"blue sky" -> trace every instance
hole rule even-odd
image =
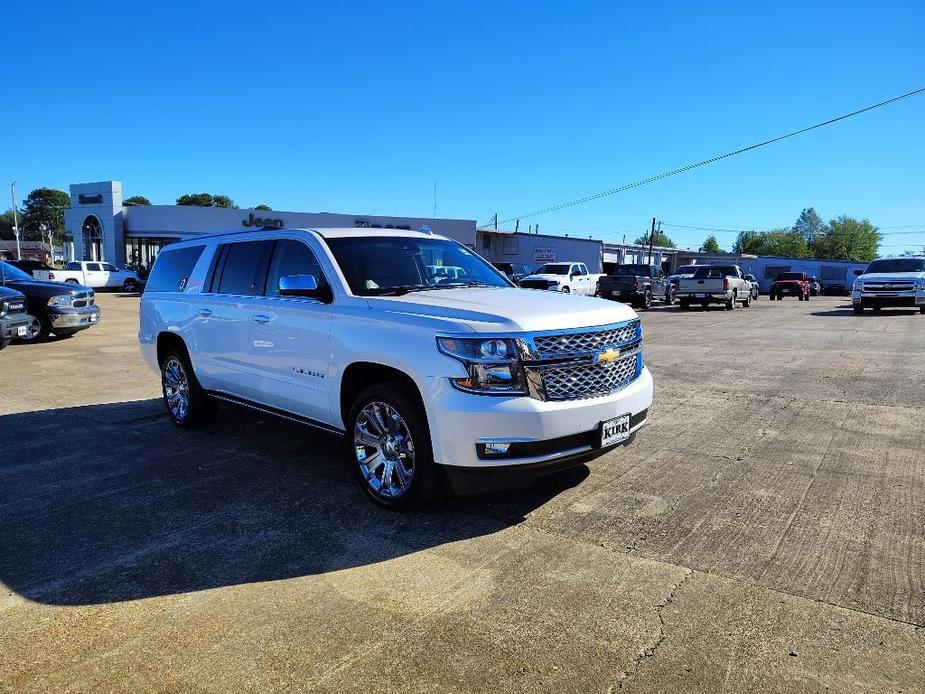
[[[167,205],[184,192],[202,191],[228,193],[242,208],[266,202],[276,209],[431,216],[433,181],[438,183],[438,216],[488,220],[495,211],[506,218],[606,189],[759,141],[925,85],[925,54],[921,49],[925,2],[723,3],[520,3],[160,3],[51,2],[11,2],[3,9],[6,108],[0,114],[0,180],[17,180],[21,199],[31,188],[114,178],[122,181],[125,195],[140,194]],[[539,222],[542,232],[633,239],[657,216],[680,245],[699,245],[707,232],[667,224],[734,229],[790,225],[804,206],[814,206],[825,219],[844,213],[868,218],[888,232],[883,252],[925,246],[925,95],[820,130],[626,193],[522,222],[522,227]],[[736,235],[717,234],[727,248]]]

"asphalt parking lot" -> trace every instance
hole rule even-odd
[[[136,344],[138,297],[100,295],[104,323],[71,339],[8,347],[0,361],[0,691],[339,691],[917,692],[925,687],[925,316],[905,310],[855,316],[844,298],[759,302],[737,311],[661,308],[645,313],[646,357],[657,383],[650,424],[632,444],[576,470],[515,493],[443,501],[419,514],[383,512],[365,500],[341,458],[337,439],[226,407],[216,425],[199,431],[176,431],[162,412],[158,379],[141,362]]]

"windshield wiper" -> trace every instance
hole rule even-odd
[[[449,288],[457,288],[480,287],[490,287],[497,286],[485,282],[477,281],[472,281],[470,282],[461,282],[445,283],[437,286],[436,288],[442,289]]]
[[[371,296],[401,296],[411,292],[431,290],[441,288],[436,285],[398,285],[392,287],[384,288],[380,291],[378,290],[372,290]]]

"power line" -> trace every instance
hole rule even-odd
[[[608,190],[582,197],[574,200],[502,220],[497,223],[502,224],[517,220],[541,215],[582,204],[642,186],[762,147],[844,120],[849,118],[920,94],[925,93],[925,87],[923,87],[827,120],[804,128],[729,152],[719,155]]]

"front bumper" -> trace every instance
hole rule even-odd
[[[15,339],[19,337],[18,332],[19,327],[28,325],[29,321],[29,314],[21,313],[7,315],[0,319],[0,341]]]
[[[53,330],[80,330],[88,328],[100,322],[101,318],[101,311],[99,307],[95,305],[88,307],[69,309],[55,313],[49,313],[49,319]]]
[[[632,432],[645,425],[645,417],[637,418],[652,405],[653,383],[649,369],[643,368],[642,373],[632,382],[612,395],[579,400],[545,401],[524,396],[514,397],[500,397],[468,394],[454,389],[446,378],[429,378],[423,393],[430,427],[435,462],[441,465],[472,470],[505,469],[512,470],[523,466],[552,465],[568,459],[591,456],[607,449],[600,449],[592,437],[602,422],[624,414],[631,414]],[[511,443],[513,451],[521,450],[525,455],[481,458],[478,447],[487,443]]]
[[[877,292],[858,290],[852,290],[852,304],[867,307],[916,307],[925,306],[925,288],[913,291],[898,292],[882,291]]]

